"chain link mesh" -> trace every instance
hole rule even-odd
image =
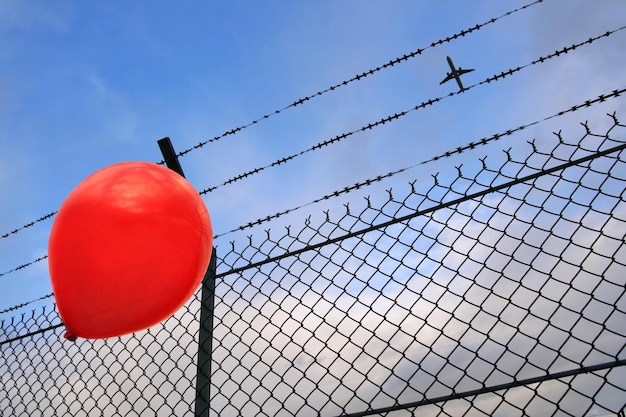
[[[585,134],[569,142],[559,133],[453,169],[452,175],[435,174],[429,187],[415,181],[402,189],[346,205],[341,213],[326,211],[297,227],[266,231],[219,249],[215,291],[210,416],[387,416],[602,415],[623,413],[626,384],[626,279],[625,128],[611,115],[605,133],[596,134],[584,123]],[[178,313],[161,325],[124,338],[65,342],[56,309],[27,313],[2,322],[0,408],[2,415],[145,416],[194,415],[199,305],[199,294]]]

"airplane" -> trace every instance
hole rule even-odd
[[[446,82],[454,78],[456,81],[460,89],[460,91],[464,91],[465,89],[461,82],[460,75],[470,72],[475,70],[473,69],[463,69],[460,67],[456,69],[450,57],[448,55],[447,60],[452,72],[448,73],[446,77],[440,84],[441,85]]]

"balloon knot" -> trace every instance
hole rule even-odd
[[[65,334],[64,337],[68,340],[72,342],[75,342],[77,338],[77,335],[74,334],[68,330]]]

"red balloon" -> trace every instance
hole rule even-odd
[[[107,338],[140,331],[159,323],[174,314],[193,294],[201,282],[208,266],[212,249],[212,229],[209,214],[199,194],[182,176],[162,166],[144,162],[126,162],[113,165],[96,172],[88,177],[71,192],[61,206],[53,224],[49,240],[48,262],[53,291],[59,313],[67,329],[66,338]]]

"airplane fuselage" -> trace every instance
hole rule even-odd
[[[456,69],[450,57],[448,56],[447,55],[447,60],[452,72],[451,73],[451,74],[455,79],[459,87],[462,91],[464,90],[464,86],[462,84],[459,74]]]
[[[454,78],[456,81],[461,91],[464,91],[465,89],[461,81],[460,76],[466,73],[473,71],[474,69],[465,70],[460,67],[457,69],[454,65],[452,59],[447,55],[447,61],[450,67],[451,71],[447,76],[440,84],[442,84]]]

